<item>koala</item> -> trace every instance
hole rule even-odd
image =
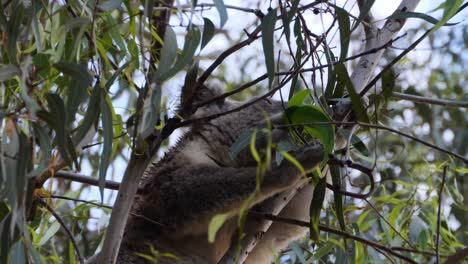
[[[248,131],[265,122],[266,116],[274,120],[279,120],[284,108],[281,102],[268,99],[263,99],[246,108],[208,121],[193,124],[190,129],[168,153],[158,162],[150,167],[141,183],[129,216],[118,258],[118,263],[149,263],[136,252],[150,255],[151,247],[161,254],[166,253],[174,254],[177,258],[161,256],[157,263],[209,264],[218,262],[232,245],[238,241],[239,233],[237,222],[240,208],[244,205],[247,198],[255,191],[257,175],[257,162],[252,158],[249,149],[240,152],[233,160],[230,155],[230,147],[243,132]],[[251,204],[251,209],[262,211],[262,205],[277,195],[289,189],[303,177],[299,169],[287,160],[283,160],[279,165],[272,161],[264,176],[260,190]],[[286,247],[290,241],[297,239],[305,234],[306,228],[274,222],[247,258],[245,263],[254,264],[271,263],[275,254]],[[299,191],[287,206],[281,211],[281,216],[308,221],[309,217],[309,208],[314,186],[309,185]],[[324,147],[318,141],[298,151],[291,153],[301,164],[308,173],[322,162],[324,154]],[[223,99],[198,108],[191,118],[195,118],[228,111],[241,105],[242,103]],[[213,216],[223,213],[230,216],[218,231],[214,243],[208,242],[208,225]],[[204,87],[195,95],[195,103],[208,99],[219,93],[215,90]],[[258,219],[247,218],[243,232],[254,232]],[[273,129],[272,137],[275,142],[287,136],[288,130]]]

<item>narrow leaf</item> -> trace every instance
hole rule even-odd
[[[217,10],[218,10],[220,18],[220,28],[222,28],[225,24],[228,18],[228,15],[226,7],[223,0],[213,0]]]
[[[177,60],[175,64],[167,73],[159,75],[156,79],[159,83],[173,76],[180,71],[183,67],[192,62],[193,57],[198,46],[200,42],[201,36],[200,31],[198,27],[193,25],[188,28],[188,32],[187,34],[182,52],[177,58]]]
[[[353,111],[359,121],[367,123],[369,123],[369,118],[367,115],[366,109],[361,101],[360,97],[356,92],[353,84],[343,63],[340,63],[336,65],[336,69],[338,77],[342,85],[346,87],[349,96],[351,100],[352,106]]]
[[[358,18],[354,23],[354,24],[351,31],[354,31],[365,18],[368,14],[375,2],[375,0],[366,0],[368,1],[364,1],[364,4],[360,11]]]
[[[341,8],[336,7],[338,8],[335,8],[338,21],[339,25],[340,37],[341,48],[340,57],[340,61],[344,61],[347,55],[350,39],[350,35],[351,33],[350,28],[350,24],[349,15],[347,11]]]
[[[201,49],[203,49],[207,43],[211,40],[214,35],[215,31],[215,27],[213,23],[210,19],[204,17],[204,23],[203,34],[201,44]]]
[[[111,11],[120,7],[122,3],[122,0],[109,0],[102,2],[98,4],[98,7],[102,9],[104,11]]]
[[[228,214],[216,214],[211,220],[208,227],[208,240],[211,244],[212,243],[215,241],[216,235],[218,231],[222,226],[228,218]]]
[[[165,31],[164,40],[164,44],[161,51],[161,55],[160,62],[158,66],[157,77],[166,75],[172,67],[177,55],[177,41],[175,33],[172,28],[173,27],[167,26]]]
[[[110,98],[104,93],[101,97],[101,109],[102,113],[101,117],[103,130],[103,149],[101,155],[99,171],[99,186],[101,198],[101,203],[103,200],[103,194],[105,181],[106,177],[106,173],[109,165],[112,152],[113,135],[112,114]],[[102,91],[105,92],[104,88]]]
[[[265,65],[266,65],[269,82],[270,89],[275,77],[275,69],[274,46],[274,34],[276,19],[276,9],[270,9],[268,13],[262,20],[262,42],[265,59]]]
[[[310,209],[310,238],[315,241],[320,241],[320,236],[319,226],[320,214],[322,209],[325,196],[326,188],[326,177],[319,178],[320,179],[315,187],[313,196]]]

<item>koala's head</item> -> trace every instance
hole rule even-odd
[[[191,90],[184,87],[182,93],[180,108],[186,110],[186,114],[192,115],[196,112],[201,112],[198,110],[203,110],[203,112],[213,113],[218,112],[218,109],[222,108],[225,104],[225,98],[222,98],[209,102],[211,100],[222,94],[222,90],[215,88],[210,88],[204,85],[203,85],[196,91]]]

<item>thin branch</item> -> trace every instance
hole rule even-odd
[[[436,253],[429,251],[422,250],[412,249],[401,247],[394,246],[396,247],[391,247],[392,250],[408,252],[420,254],[425,255],[431,256],[435,256],[436,254]],[[442,255],[440,256],[445,256],[446,258],[446,255]]]
[[[376,242],[371,241],[358,236],[353,235],[344,231],[340,230],[321,224],[319,224],[319,229],[322,231],[335,234],[341,236],[345,238],[354,240],[362,243],[368,246],[381,250],[410,263],[417,263],[408,257],[396,252],[390,248]],[[273,221],[278,222],[294,225],[310,228],[310,223],[308,222],[287,218],[281,217],[271,214],[267,214],[249,211],[249,213],[255,217],[259,217]]]
[[[223,99],[240,92],[268,78],[268,74],[266,73],[257,78],[238,87],[230,91],[206,100],[194,105],[195,108],[201,107]],[[379,47],[373,48],[360,53],[355,55],[350,56],[344,59],[344,62],[351,61],[370,54],[375,53],[381,50],[391,47],[394,42],[406,36],[406,33],[391,40]],[[311,72],[327,68],[331,66],[334,66],[342,62],[337,61],[329,64],[321,64],[323,65],[307,68],[297,67],[301,70],[299,70],[276,72],[275,75],[278,76],[293,74],[296,72],[300,73]]]
[[[111,209],[113,208],[110,206],[99,203],[94,202],[81,199],[69,197],[57,195],[51,195],[51,198],[57,199],[68,200],[76,202],[84,203],[93,205],[99,207],[101,207]]]
[[[440,252],[439,248],[440,244],[440,235],[441,217],[441,213],[442,195],[446,177],[448,165],[445,165],[443,169],[442,180],[438,196],[438,204],[437,221],[436,240],[435,247],[436,245],[436,263],[439,264],[440,262]]]
[[[55,173],[54,177],[73,181],[88,184],[94,186],[99,186],[99,180],[95,178],[82,174],[75,173],[68,171],[64,171],[60,170]],[[114,190],[119,190],[120,183],[114,181],[106,180],[104,182],[104,188]]]
[[[243,41],[238,43],[221,53],[218,57],[203,73],[198,79],[192,91],[192,93],[188,98],[187,102],[182,102],[185,104],[182,106],[181,113],[183,117],[187,112],[189,107],[191,107],[193,97],[199,89],[217,67],[229,56],[244,47],[250,44],[258,38],[258,35],[261,31],[261,26],[258,26],[252,33],[248,34],[248,38]]]
[[[440,147],[411,135],[389,127],[381,125],[371,124],[363,122],[359,122],[355,121],[351,122],[339,121],[331,121],[327,122],[313,122],[303,123],[291,125],[277,125],[273,128],[283,128],[292,126],[315,125],[325,124],[346,125],[358,125],[371,128],[378,129],[386,130],[402,136],[413,140],[434,149],[452,156],[462,161],[466,164],[468,164],[468,158],[464,157],[461,155]]]
[[[408,94],[396,92],[392,92],[392,97],[403,100],[406,100],[422,104],[431,104],[445,106],[447,107],[468,108],[468,101],[459,101],[443,99],[436,98],[432,98],[420,96]]]
[[[53,208],[40,198],[36,196],[36,201],[49,211],[66,232],[74,247],[79,260],[80,260],[80,263],[85,263],[84,259],[81,254],[79,250],[78,245],[75,240],[71,232],[67,227],[64,222],[61,218],[55,211]]]
[[[355,193],[344,190],[342,190],[337,186],[327,183],[327,187],[335,192],[340,194],[358,199],[365,199],[369,197],[373,192],[375,187],[375,183],[374,178],[372,173],[372,169],[370,169],[362,165],[355,163],[354,163],[350,160],[345,161],[334,158],[330,158],[328,161],[329,166],[330,165],[338,165],[342,167],[346,166],[357,170],[365,174],[368,176],[369,182],[369,191],[366,193],[360,194],[362,193]]]

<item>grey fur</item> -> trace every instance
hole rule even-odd
[[[281,113],[283,109],[281,103],[265,99],[243,110],[202,123],[193,125],[190,131],[156,164],[149,169],[135,200],[126,228],[117,263],[149,263],[133,253],[137,252],[149,254],[149,244],[161,253],[171,253],[177,255],[178,259],[160,258],[158,263],[188,263],[192,264],[217,263],[237,238],[237,215],[246,198],[254,191],[257,174],[257,165],[248,150],[240,153],[235,160],[231,160],[228,149],[243,132],[265,122],[265,113],[271,116]],[[260,191],[253,204],[261,207],[263,201],[289,188],[300,179],[301,175],[298,169],[288,162],[283,162],[280,166],[272,165],[266,174]],[[277,250],[283,249],[288,242],[304,233],[304,228],[275,224],[270,228],[277,233],[268,232],[258,246],[259,250],[251,252],[252,256],[246,263],[268,263]],[[317,143],[293,154],[306,170],[311,170],[322,161],[324,151],[321,144]],[[283,211],[289,217],[307,217],[312,187],[306,187],[307,191],[300,192],[294,200],[295,205],[288,205]],[[207,230],[208,224],[212,217],[220,213],[230,213],[232,216],[217,233],[216,241],[212,244],[208,243]],[[197,110],[193,117],[203,116],[229,110],[241,104],[236,102],[224,101],[205,106]],[[255,220],[248,220],[246,227],[255,230]],[[277,138],[284,136],[286,132],[274,131]]]

